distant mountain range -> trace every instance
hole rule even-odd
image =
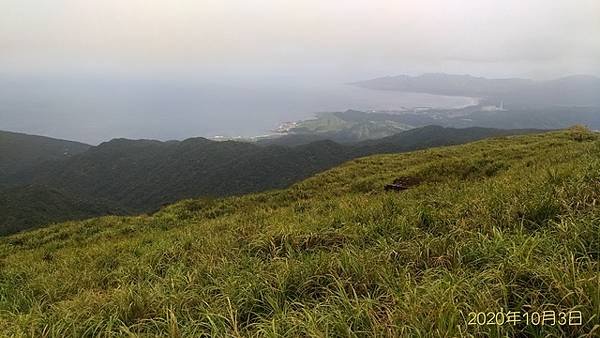
[[[438,146],[459,144],[489,137],[530,133],[536,130],[505,130],[486,128],[459,129],[429,126],[406,131],[389,137],[352,144],[340,144],[326,139],[297,146],[265,145],[231,141],[219,142],[196,137],[183,141],[167,141],[114,139],[94,147],[60,140],[42,140],[70,146],[68,154],[56,152],[43,163],[32,144],[40,141],[39,137],[21,134],[15,135],[22,143],[1,144],[0,148],[12,154],[19,153],[19,157],[12,156],[11,172],[20,167],[18,172],[1,176],[6,186],[1,193],[0,233],[9,233],[67,219],[77,219],[106,214],[125,214],[155,211],[163,205],[182,199],[201,196],[214,197],[242,194],[286,187],[316,173],[352,159],[373,154],[402,152]]]
[[[455,75],[439,73],[431,73],[418,76],[410,76],[406,75],[390,76],[352,83],[361,87],[379,90],[390,90],[456,96],[462,96],[482,98],[493,102],[502,101],[513,108],[523,108],[527,107],[560,105],[569,106],[600,106],[600,78],[587,75],[575,75],[547,81],[537,81],[517,78],[499,79],[490,79],[468,75]]]

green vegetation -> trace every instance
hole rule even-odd
[[[317,114],[317,118],[305,120],[300,122],[296,127],[296,128],[304,130],[308,132],[324,132],[337,131],[342,128],[346,128],[351,122],[341,117],[336,116],[336,113],[331,112],[327,113],[323,113]]]
[[[109,206],[108,202],[94,201],[64,192],[60,189],[34,185],[12,188],[0,192],[0,225],[0,236],[37,227],[41,225],[62,221],[83,219],[103,215],[124,213],[116,206]]]
[[[379,140],[352,145],[343,145],[328,141],[321,141],[295,147],[265,146],[241,142],[216,142],[201,138],[164,142],[145,140],[116,139],[91,148],[85,152],[62,161],[53,161],[21,171],[13,181],[13,185],[22,185],[0,192],[0,234],[36,227],[54,222],[108,214],[129,214],[157,211],[161,206],[186,198],[205,196],[219,197],[249,193],[285,187],[351,159],[372,154],[409,151],[434,146],[462,143],[491,136],[516,134],[530,132],[523,130],[503,130],[480,128],[458,129],[430,126],[412,130]]]
[[[348,110],[344,112],[330,112],[317,114],[316,118],[298,122],[297,125],[289,130],[289,134],[279,138],[262,140],[260,143],[267,144],[302,144],[307,143],[311,140],[326,139],[342,143],[350,143],[383,138],[414,128],[414,127],[403,122],[403,118],[401,115],[380,113],[368,113],[352,110]]]
[[[3,238],[0,242],[0,332],[8,336],[181,336],[438,336],[597,336],[600,304],[599,270],[600,244],[600,137],[579,127],[569,131],[492,139],[459,146],[357,159],[282,190],[222,199],[184,200],[149,216],[100,218],[60,224]],[[466,326],[470,311],[500,311],[580,310],[584,316],[582,326]],[[419,178],[421,184],[403,192],[383,192],[382,185],[402,176]]]
[[[0,187],[5,184],[4,180],[7,176],[12,175],[36,165],[39,165],[47,161],[65,159],[84,152],[91,146],[81,143],[62,140],[39,136],[4,131],[0,131]]]
[[[416,127],[433,124],[449,127],[462,128],[475,126],[508,129],[518,128],[561,129],[577,124],[583,124],[592,129],[600,131],[600,78],[592,76],[579,75],[544,81],[538,81],[514,78],[502,79],[490,79],[468,75],[457,75],[439,73],[416,76],[401,75],[378,78],[354,83],[354,85],[375,90],[387,90],[407,92],[417,92],[442,95],[462,96],[478,98],[479,104],[456,109],[442,109],[434,108],[430,110],[411,112],[404,111],[399,114],[388,114],[392,119]],[[495,106],[499,109],[487,109]]]

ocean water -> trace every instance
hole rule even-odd
[[[355,110],[392,110],[408,107],[430,106],[447,108],[467,105],[473,103],[471,98],[371,90],[338,83],[324,84],[238,84],[234,85],[179,81],[156,81],[57,79],[0,79],[0,129],[44,135],[96,144],[118,137],[169,140],[201,136],[205,137],[224,136],[228,137],[264,135],[268,133],[282,123],[312,118],[316,112]]]

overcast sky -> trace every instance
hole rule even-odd
[[[327,77],[345,81],[374,76],[438,71],[504,77],[512,76],[547,78],[576,73],[600,74],[600,0],[414,0],[125,0],[0,0],[0,71],[6,73],[99,72],[176,73],[194,74],[211,79],[243,77],[250,79],[261,77]]]

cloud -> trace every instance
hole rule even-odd
[[[553,64],[577,63],[592,72],[600,67],[600,2],[592,0],[529,0],[479,1],[439,0],[406,1],[370,0],[290,1],[268,0],[205,0],[201,1],[133,0],[5,0],[0,3],[0,63],[11,69],[51,69],[76,65],[111,65],[125,67],[187,67],[208,70],[225,69],[233,67],[262,69],[269,65],[293,68],[313,64],[327,65],[331,68],[350,69],[371,66],[389,69],[431,67],[449,62],[460,62],[466,64],[504,63],[507,70],[512,66],[526,67],[527,62],[534,68],[541,61],[551,69]]]

